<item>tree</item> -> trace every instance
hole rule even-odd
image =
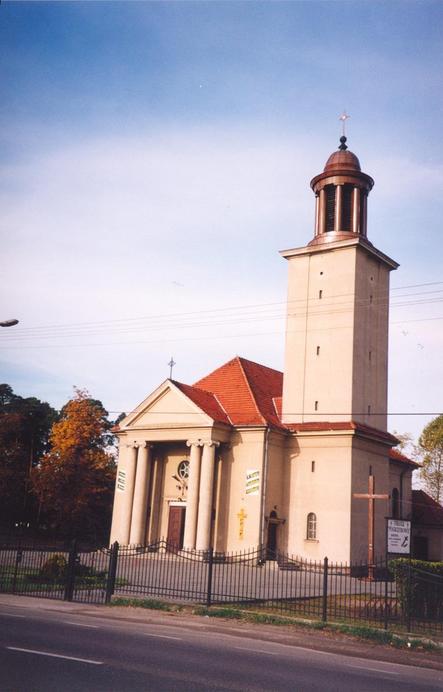
[[[91,399],[86,391],[75,389],[75,396],[63,407],[59,420],[53,424],[50,435],[50,450],[42,456],[39,466],[33,471],[33,488],[42,506],[43,512],[54,529],[68,536],[93,537],[104,540],[110,524],[115,474],[115,460],[109,449],[112,442],[111,423],[107,418],[107,413],[100,401]]]
[[[439,415],[425,427],[419,439],[418,448],[421,456],[422,466],[420,476],[429,495],[440,504],[443,500],[443,415]]]
[[[9,528],[17,524],[35,523],[37,509],[30,493],[30,472],[47,448],[50,428],[57,416],[56,412],[49,404],[34,397],[24,398],[15,394],[8,384],[0,384],[0,525]]]

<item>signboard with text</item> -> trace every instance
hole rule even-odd
[[[259,494],[260,482],[260,471],[257,469],[248,469],[246,473],[246,485],[245,489],[246,495],[250,496]]]
[[[118,492],[124,492],[125,490],[126,478],[126,471],[124,470],[119,470],[117,476],[117,482],[116,487]]]
[[[394,554],[404,554],[409,555],[411,550],[411,522],[407,520],[393,519],[387,519],[387,552]]]

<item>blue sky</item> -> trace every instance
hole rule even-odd
[[[442,2],[310,2],[99,2],[3,2],[0,7],[0,56],[2,72],[0,108],[0,206],[3,256],[1,314],[20,318],[20,326],[0,334],[0,377],[22,395],[36,395],[59,407],[70,397],[73,385],[86,387],[112,411],[130,410],[167,376],[170,354],[177,360],[174,377],[190,383],[237,353],[280,369],[283,364],[286,267],[277,250],[306,244],[312,237],[314,203],[309,183],[339,142],[339,115],[345,107],[352,116],[348,123],[349,145],[376,183],[369,202],[369,239],[402,264],[393,277],[389,410],[397,413],[438,412],[441,408],[442,295],[441,226],[443,211],[442,92]],[[392,416],[390,428],[418,433],[430,416]]]

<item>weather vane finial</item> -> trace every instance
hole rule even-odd
[[[171,355],[171,358],[168,364],[170,368],[170,375],[169,379],[172,379],[172,373],[173,367],[174,367],[176,363]]]

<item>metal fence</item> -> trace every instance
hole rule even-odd
[[[5,592],[94,603],[107,603],[113,596],[166,599],[171,601],[199,603],[207,606],[230,605],[267,612],[326,621],[361,623],[385,628],[443,635],[443,576],[412,561],[401,561],[393,572],[385,560],[372,565],[332,563],[326,558],[322,561],[309,561],[278,552],[270,561],[264,548],[232,553],[182,551],[162,540],[145,547],[120,547],[115,543],[111,549],[81,550],[73,543],[68,552],[46,548],[0,546],[0,591]]]

